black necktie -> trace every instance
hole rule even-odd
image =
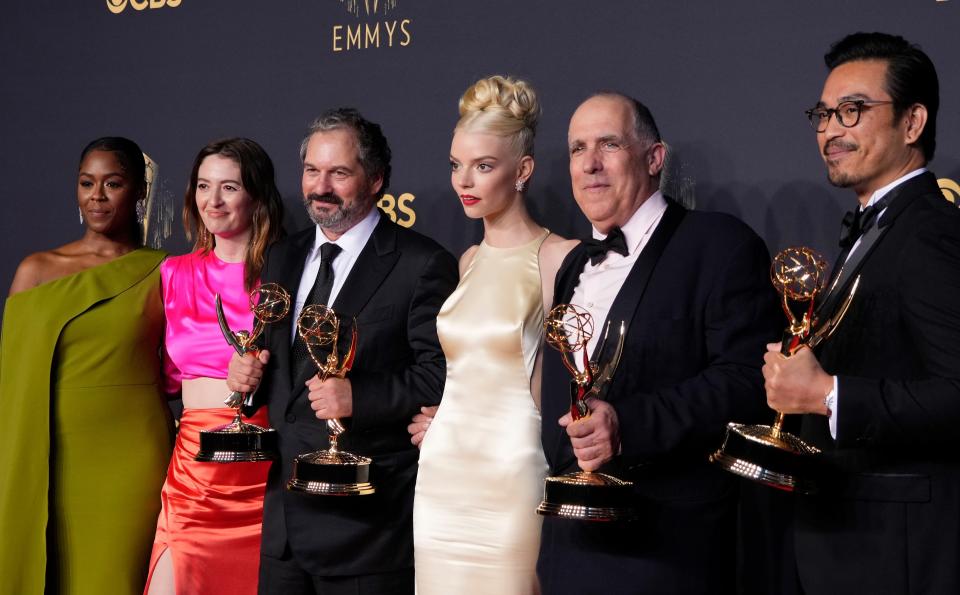
[[[329,242],[321,245],[320,250],[321,259],[319,269],[313,285],[302,307],[314,304],[322,304],[327,305],[332,289],[334,280],[334,274],[332,266],[333,261],[343,249],[339,246]],[[316,371],[316,365],[310,357],[306,345],[297,333],[294,339],[291,350],[291,372],[293,381],[303,376]],[[300,387],[294,387],[295,391]]]
[[[622,230],[618,227],[613,227],[603,240],[591,239],[586,240],[583,242],[592,265],[596,265],[602,262],[606,259],[608,252],[613,251],[625,256],[629,255],[625,238]]]
[[[886,196],[872,205],[868,206],[862,210],[858,208],[853,211],[848,211],[844,216],[841,226],[841,232],[839,241],[840,247],[845,250],[849,251],[859,238],[870,229],[872,228],[876,221],[878,214],[886,208],[887,204]]]

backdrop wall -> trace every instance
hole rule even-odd
[[[2,194],[0,288],[5,291],[22,256],[76,239],[81,233],[74,194],[79,151],[89,140],[102,135],[124,135],[136,140],[159,165],[158,191],[176,203],[177,221],[165,248],[174,254],[188,250],[178,218],[189,167],[199,147],[216,138],[241,135],[258,140],[273,157],[288,210],[288,231],[308,225],[300,201],[298,146],[308,121],[328,107],[352,105],[383,126],[394,150],[394,178],[383,207],[458,254],[480,238],[480,223],[467,221],[450,185],[447,158],[458,96],[476,78],[498,72],[528,79],[538,90],[545,110],[537,140],[537,167],[529,197],[535,216],[561,234],[585,234],[589,230],[572,200],[567,169],[566,124],[574,108],[591,90],[613,88],[637,96],[651,108],[673,152],[672,187],[701,208],[736,213],[764,237],[772,251],[801,242],[834,257],[839,218],[855,201],[851,192],[830,187],[803,111],[817,101],[826,72],[821,59],[829,44],[850,31],[879,30],[901,34],[922,46],[937,64],[942,88],[938,154],[932,165],[948,195],[956,200],[960,175],[960,73],[958,69],[960,0],[809,0],[801,2],[635,0],[605,1],[486,0],[482,2],[423,0],[36,0],[5,4],[0,11],[0,118]]]

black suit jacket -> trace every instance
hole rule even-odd
[[[397,225],[383,215],[331,307],[344,320],[355,317],[360,337],[353,370],[347,375],[352,384],[353,414],[339,443],[340,449],[373,458],[370,477],[376,488],[375,495],[346,498],[315,496],[285,490],[295,456],[328,447],[327,427],[310,408],[304,378],[290,379],[291,316],[266,328],[265,345],[272,353],[258,394],[267,398],[270,421],[279,434],[281,457],[271,468],[264,505],[262,554],[276,558],[282,557],[287,543],[300,566],[313,575],[330,576],[369,574],[412,567],[412,502],[418,451],[411,443],[405,426],[423,403],[438,404],[445,379],[445,364],[436,334],[435,322],[440,306],[458,282],[456,259],[432,240]],[[311,227],[272,246],[262,273],[263,282],[277,282],[295,295],[316,230]]]
[[[608,319],[627,322],[626,342],[620,366],[610,385],[608,400],[619,414],[622,454],[610,472],[634,482],[636,504],[642,519],[631,523],[600,524],[549,518],[545,519],[538,570],[544,594],[635,593],[726,594],[734,591],[736,478],[707,462],[707,455],[721,443],[727,421],[769,421],[760,371],[765,343],[776,339],[783,324],[769,276],[769,256],[763,241],[739,219],[719,213],[686,212],[643,287],[641,274],[646,248],[615,299]],[[543,412],[543,444],[553,475],[577,468],[568,436],[556,422],[569,408],[568,374],[553,349],[546,352],[544,361]],[[578,247],[568,258],[557,277],[556,302],[569,301],[587,258]],[[668,208],[647,248],[664,232],[666,219],[683,214],[681,206],[668,200]]]
[[[850,281],[858,274],[861,282],[848,312],[832,337],[823,342],[817,353],[824,370],[838,376],[837,440],[831,438],[825,416],[803,416],[803,436],[824,450],[820,496],[798,498],[795,543],[800,577],[808,594],[860,592],[878,594],[960,593],[960,463],[957,452],[957,437],[960,426],[960,212],[943,198],[933,173],[924,173],[891,190],[889,206],[878,222],[879,236],[861,257],[858,269],[845,276]]]

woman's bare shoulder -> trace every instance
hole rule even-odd
[[[33,288],[50,281],[74,273],[78,268],[78,248],[75,241],[63,246],[44,251],[35,252],[24,258],[18,266],[8,295],[13,295]]]
[[[556,234],[551,233],[544,241],[541,247],[541,259],[558,267],[568,253],[581,242],[576,239],[567,239]]]
[[[472,262],[476,253],[479,248],[479,244],[470,246],[461,256],[459,262],[459,273],[461,277]]]

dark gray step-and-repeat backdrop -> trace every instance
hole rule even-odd
[[[434,237],[457,254],[480,238],[481,224],[467,220],[449,183],[447,156],[458,96],[475,78],[494,73],[520,75],[538,88],[544,110],[537,142],[537,165],[529,200],[537,218],[563,235],[588,232],[570,193],[565,144],[567,120],[579,101],[592,90],[617,88],[649,104],[673,153],[670,187],[700,209],[726,211],[742,218],[765,238],[771,251],[802,242],[834,256],[839,218],[854,202],[851,192],[830,187],[803,111],[817,101],[825,74],[821,56],[831,43],[848,32],[878,30],[901,34],[924,47],[938,66],[942,88],[938,154],[932,165],[949,197],[960,195],[960,68],[960,0],[809,0],[802,2],[634,0],[610,1],[487,0],[480,2],[409,0],[33,0],[4,4],[0,11],[0,119],[2,195],[0,283],[5,291],[22,256],[68,242],[81,234],[75,196],[77,155],[87,141],[105,134],[134,138],[159,166],[158,192],[179,205],[195,152],[212,138],[246,135],[262,144],[273,157],[288,210],[288,231],[308,225],[300,201],[298,146],[306,123],[326,108],[350,104],[382,124],[394,151],[394,179],[382,206],[401,222]],[[164,248],[175,254],[189,249],[178,221]]]

